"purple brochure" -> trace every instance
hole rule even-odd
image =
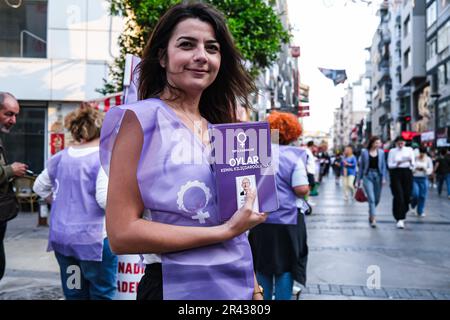
[[[269,212],[277,210],[279,206],[275,181],[275,176],[272,164],[272,156],[270,130],[268,122],[242,122],[240,123],[212,125],[210,133],[213,159],[212,164],[215,175],[217,190],[217,201],[219,213],[222,221],[230,219],[237,209],[244,205],[247,190],[256,188],[257,194],[253,210],[257,212]]]

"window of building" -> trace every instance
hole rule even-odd
[[[447,82],[448,78],[447,80],[446,68],[446,64],[440,64],[438,68],[438,88],[440,88],[444,87]]]
[[[403,60],[404,66],[405,69],[409,67],[411,64],[411,54],[410,49],[407,49],[404,54]]]
[[[438,128],[444,128],[448,126],[450,126],[450,105],[449,101],[443,101],[445,102],[440,102],[438,106]]]
[[[47,9],[48,1],[40,0],[25,0],[21,1],[0,1],[0,57],[18,57],[41,58],[45,58],[47,49]]]
[[[436,38],[432,38],[427,44],[427,60],[429,60],[435,56],[436,55],[437,47],[437,42]]]
[[[440,53],[446,49],[447,49],[449,45],[450,26],[450,22],[449,20],[446,24],[441,27],[438,31],[437,48],[437,52]]]
[[[446,83],[448,83],[450,79],[450,60],[449,60],[445,63],[446,69]]]
[[[408,16],[405,20],[403,24],[403,28],[404,36],[405,38],[410,32],[410,25],[411,27],[410,20],[410,16]]]
[[[426,12],[426,20],[427,28],[428,28],[434,24],[436,22],[437,18],[437,6],[436,1],[432,1],[430,5],[427,7]]]

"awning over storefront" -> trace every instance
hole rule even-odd
[[[96,109],[101,111],[106,112],[112,107],[117,106],[122,104],[123,98],[123,93],[121,92],[106,97],[94,100],[92,100],[87,102],[90,106]]]

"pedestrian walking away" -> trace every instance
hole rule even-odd
[[[342,172],[341,166],[342,160],[342,156],[340,152],[341,151],[337,151],[335,157],[332,162],[333,171],[335,176],[335,184],[338,185],[340,184],[341,170]]]
[[[450,154],[446,148],[442,148],[439,153],[439,157],[436,159],[436,163],[434,168],[434,172],[436,176],[437,183],[437,187],[438,195],[441,196],[442,191],[444,183],[445,182],[447,190],[447,196],[450,200]]]
[[[346,146],[344,150],[344,154],[341,165],[342,171],[344,191],[344,201],[353,200],[355,192],[355,182],[357,166],[357,159],[353,154],[353,150],[352,146]]]
[[[367,196],[369,207],[369,222],[372,227],[376,227],[376,208],[380,201],[382,186],[385,184],[387,175],[387,167],[384,152],[381,148],[382,144],[380,138],[376,136],[370,138],[366,149],[362,150],[359,160],[358,180],[357,185],[362,185]]]
[[[429,185],[429,181],[428,177],[432,174],[433,170],[433,166],[431,158],[427,155],[427,151],[425,147],[419,147],[419,155],[415,157],[415,162],[413,172],[413,189],[412,193],[411,206],[413,210],[417,208],[416,214],[420,217],[424,217],[426,215],[424,211]]]
[[[103,116],[99,111],[84,104],[66,116],[65,125],[76,144],[57,153],[48,160],[46,169],[36,179],[33,189],[39,196],[51,203],[48,247],[47,251],[53,251],[60,268],[61,281],[64,295],[67,300],[110,300],[115,297],[117,285],[117,257],[111,252],[105,226],[105,214],[106,196],[108,181],[106,174],[100,166],[99,149],[99,139]],[[74,266],[78,266],[80,274],[80,287],[72,288],[69,277],[73,272]]]
[[[394,217],[397,222],[397,228],[401,229],[405,229],[405,221],[406,215],[409,210],[409,206],[412,189],[413,180],[412,169],[414,168],[415,160],[415,156],[412,148],[405,146],[405,140],[400,136],[396,138],[395,143],[396,147],[390,150],[388,156],[388,167],[390,171],[390,185],[393,198],[393,204],[392,208]]]
[[[307,156],[306,170],[310,189],[310,193],[315,190],[316,186],[316,181],[315,177],[316,171],[316,158],[313,153],[314,147],[314,143],[313,141],[309,141],[305,149]],[[315,204],[308,195],[305,198],[309,205],[314,206]]]
[[[246,231],[266,220],[266,214],[254,212],[255,190],[247,191],[245,204],[225,223],[221,223],[216,204],[216,182],[210,163],[208,126],[212,123],[224,123],[237,122],[236,113],[238,100],[245,110],[250,107],[249,94],[255,90],[253,80],[242,64],[243,60],[235,46],[222,14],[210,5],[199,3],[181,3],[172,7],[159,20],[146,46],[139,66],[138,102],[116,107],[107,112],[102,131],[100,150],[102,164],[109,176],[106,218],[108,233],[113,251],[118,254],[142,254],[146,269],[137,291],[137,300],[235,300],[262,300],[262,294],[253,269],[253,261]],[[174,150],[184,150],[182,160]]]
[[[16,198],[12,188],[12,182],[14,178],[24,176],[28,167],[27,165],[19,162],[8,164],[6,152],[0,137],[0,281],[3,277],[6,266],[6,260],[4,246],[4,239],[8,221],[16,217],[18,210],[18,206]],[[20,111],[20,105],[12,94],[4,92],[0,92],[0,134],[8,134],[13,126],[16,124],[16,119]]]
[[[264,300],[272,300],[273,294],[276,300],[290,300],[292,296],[294,280],[306,286],[306,269],[308,253],[305,219],[303,212],[297,209],[297,201],[305,201],[301,198],[309,192],[309,185],[305,166],[306,162],[306,151],[297,147],[288,145],[298,139],[301,134],[301,127],[294,115],[285,113],[275,112],[268,116],[271,130],[279,130],[279,145],[272,145],[272,152],[279,153],[276,176],[277,191],[280,205],[279,209],[269,214],[266,222],[255,227],[250,231],[249,238],[252,249],[257,279],[264,289]]]

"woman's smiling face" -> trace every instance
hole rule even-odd
[[[166,56],[160,60],[160,64],[166,70],[167,80],[170,85],[192,95],[199,94],[214,82],[220,69],[221,59],[220,45],[217,40],[213,29],[211,25],[198,19],[189,18],[180,22],[175,28],[168,44]]]

